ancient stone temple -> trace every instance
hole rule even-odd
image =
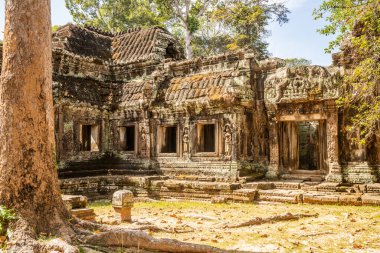
[[[339,96],[339,83],[344,67],[337,64],[331,67],[309,66],[286,67],[283,60],[275,58],[260,60],[253,53],[241,51],[207,58],[184,59],[183,50],[175,37],[162,28],[135,29],[115,34],[107,33],[88,27],[82,28],[70,24],[60,28],[53,36],[54,99],[55,103],[57,150],[60,178],[67,178],[102,175],[155,175],[175,179],[183,179],[199,181],[223,181],[227,182],[248,181],[264,178],[289,179],[305,178],[335,182],[366,183],[377,182],[379,177],[380,142],[375,139],[365,147],[352,144],[344,129],[348,116],[336,106],[336,100]]]

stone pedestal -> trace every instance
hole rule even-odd
[[[127,190],[118,190],[120,191],[116,191],[113,195],[112,201],[112,205],[115,211],[118,215],[121,221],[125,221],[129,222],[132,221],[131,214],[131,210],[133,206],[133,194],[131,191]]]
[[[332,182],[339,183],[343,182],[343,178],[342,169],[338,162],[332,162],[334,163],[330,163],[329,168],[329,173],[325,178],[327,182]]]

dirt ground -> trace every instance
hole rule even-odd
[[[255,252],[380,252],[380,207],[358,206],[308,205],[304,204],[300,205],[267,203],[255,204],[216,204],[196,202],[173,202],[154,201],[135,203],[132,211],[133,223],[124,223],[120,225],[132,228],[142,228],[155,237],[172,238],[187,242],[191,242],[210,245],[225,249]],[[290,213],[294,215],[302,214],[306,215],[317,214],[317,217],[304,217],[297,220],[287,221],[280,221],[274,220],[268,223],[234,228],[228,228],[259,217],[264,218],[285,214]],[[96,202],[91,204],[98,216],[96,220],[104,222],[113,220],[114,211],[108,202]]]

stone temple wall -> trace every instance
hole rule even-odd
[[[163,177],[167,180],[178,180],[200,182],[247,182],[265,178],[270,179],[324,180],[341,183],[369,183],[378,182],[380,177],[380,140],[375,138],[365,146],[353,145],[352,136],[348,136],[344,129],[349,124],[350,114],[341,110],[335,103],[339,95],[339,86],[344,67],[339,65],[329,67],[313,66],[287,67],[282,59],[274,58],[258,60],[253,52],[240,51],[204,58],[184,59],[183,50],[175,37],[162,28],[134,29],[118,34],[106,33],[90,27],[81,27],[66,25],[53,34],[53,90],[55,109],[57,155],[60,178],[64,179],[119,175],[154,177]],[[316,125],[313,138],[300,135],[300,128],[311,123]],[[313,159],[315,165],[311,171],[300,165],[300,156],[304,160]],[[300,144],[311,149],[306,153],[299,149]],[[108,180],[96,183],[106,188]],[[123,181],[117,188],[129,184]],[[69,186],[62,186],[70,193]]]

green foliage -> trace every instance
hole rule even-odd
[[[97,27],[107,31],[117,32],[122,31],[135,26],[147,27],[157,25],[164,26],[164,22],[166,21],[165,16],[159,15],[156,4],[149,0],[65,0],[66,6],[69,10],[73,18],[76,23],[89,25]]]
[[[52,33],[54,33],[61,27],[58,25],[53,25],[52,28]]]
[[[269,32],[266,28],[269,22],[273,20],[281,24],[286,23],[288,20],[287,16],[289,11],[283,4],[273,3],[267,0],[224,0],[219,2],[212,14],[213,19],[222,23],[226,32],[230,35],[230,43],[225,46],[229,49],[234,50],[242,48],[251,49],[257,52],[260,56],[264,57],[268,55],[265,39]]]
[[[0,235],[2,236],[6,235],[9,223],[13,220],[17,219],[16,218],[15,214],[10,210],[3,206],[0,206]]]
[[[343,95],[338,102],[340,106],[353,115],[349,126],[346,130],[354,136],[356,141],[362,144],[373,138],[379,128],[380,110],[380,99],[379,97],[380,85],[380,3],[378,0],[325,0],[319,8],[314,11],[315,18],[324,18],[329,23],[323,28],[319,32],[326,35],[333,34],[337,35],[336,39],[332,41],[326,51],[330,52],[339,45],[346,57],[350,57],[352,62],[350,68],[344,77],[342,90]]]
[[[273,3],[267,0],[66,0],[66,5],[76,23],[91,25],[109,31],[121,31],[131,27],[140,26],[145,27],[155,25],[166,27],[179,36],[185,47],[188,58],[192,58],[193,50],[198,57],[243,48],[253,49],[264,57],[268,54],[265,39],[269,33],[265,28],[272,19],[281,24],[288,21],[287,16],[289,12],[283,4]]]
[[[286,65],[286,66],[291,67],[299,66],[304,65],[311,65],[312,63],[311,61],[303,58],[287,58],[289,59],[285,59]]]

